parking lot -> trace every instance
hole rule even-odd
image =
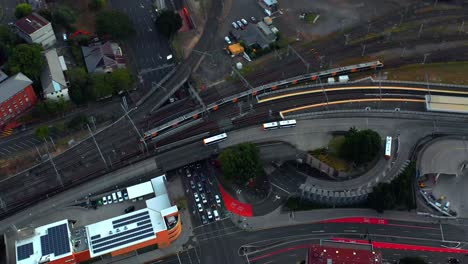
[[[188,207],[192,214],[194,226],[204,225],[224,219],[226,216],[226,212],[221,195],[217,186],[218,185],[218,181],[209,161],[205,160],[199,162],[190,164],[178,170],[178,172],[183,179],[183,183],[188,202]]]

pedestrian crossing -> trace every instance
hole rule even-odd
[[[2,138],[8,137],[9,136],[13,133],[14,129],[12,128],[7,128],[3,130],[0,136]]]

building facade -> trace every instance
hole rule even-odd
[[[36,43],[42,45],[46,49],[52,46],[56,43],[56,39],[51,23],[38,14],[37,13],[33,13],[16,21],[15,25],[17,29],[17,34],[27,42],[31,44]]]
[[[4,125],[10,120],[14,118],[27,110],[37,103],[37,97],[32,86],[32,81],[22,73],[17,74],[0,82],[0,125]]]

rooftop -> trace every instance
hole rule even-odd
[[[431,95],[426,95],[426,106],[428,111],[433,111],[463,113],[468,113],[468,98],[464,97],[447,96]]]
[[[69,256],[72,254],[72,247],[70,237],[70,231],[68,225],[68,220],[62,220],[57,222],[36,228],[34,230],[32,235],[23,239],[20,241],[16,241],[15,248],[16,246],[16,260],[18,264],[35,264],[45,260],[54,261],[54,260]]]
[[[47,93],[57,92],[67,87],[66,82],[56,48],[49,50],[45,52],[46,64],[42,73],[41,77],[41,81],[44,92]]]
[[[309,248],[308,255],[308,264],[347,264],[351,263],[356,264],[371,264],[373,263],[378,264],[382,264],[382,258],[381,253],[370,250],[362,249],[356,249],[352,243],[343,243],[343,246],[336,246],[314,245]]]
[[[29,15],[20,19],[15,22],[17,28],[26,33],[30,35],[45,26],[50,23],[45,19],[37,13],[33,13]]]
[[[33,83],[28,77],[21,73],[16,73],[18,74],[14,75],[0,83],[0,102],[3,102]]]
[[[119,65],[123,65],[125,62],[120,48],[117,43],[109,42],[103,43],[95,43],[89,46],[82,46],[82,51],[85,61],[88,72],[92,73],[93,72],[100,68],[113,68],[111,69],[119,68]]]

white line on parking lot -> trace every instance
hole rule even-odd
[[[33,141],[40,143],[42,141],[37,140],[39,139],[31,138]],[[28,140],[28,142],[29,142],[29,141]]]
[[[29,148],[30,147],[32,147],[28,145],[23,142],[21,142],[19,143]]]
[[[288,194],[289,194],[291,193],[281,187],[273,183],[271,183],[272,185],[285,192]]]
[[[23,149],[25,148],[16,144],[14,145],[21,149]]]
[[[7,151],[9,153],[10,153],[12,152],[7,149],[3,148],[2,150]]]
[[[0,154],[4,155],[8,155],[4,153],[0,151]]]

